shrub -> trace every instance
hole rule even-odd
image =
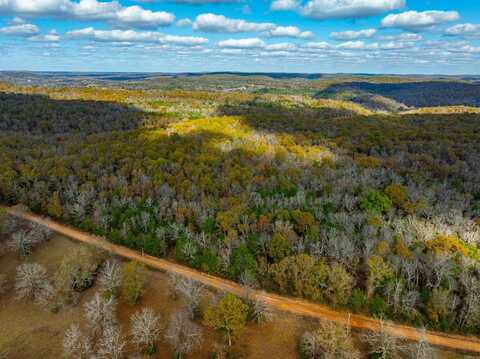
[[[144,264],[137,262],[133,261],[124,264],[122,269],[123,273],[122,292],[123,295],[129,304],[134,305],[138,303],[140,299],[143,292],[147,274],[148,274],[148,270]]]

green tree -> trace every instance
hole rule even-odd
[[[204,323],[208,326],[220,331],[224,333],[228,341],[230,347],[232,343],[232,340],[240,335],[245,330],[249,310],[248,306],[232,294],[228,293],[216,306],[212,306],[207,309],[204,314]]]
[[[328,274],[328,284],[327,297],[333,306],[342,306],[348,303],[350,299],[354,285],[354,279],[346,270],[343,265],[336,263],[330,267]]]
[[[137,304],[139,301],[143,292],[146,279],[148,271],[145,265],[142,263],[134,261],[130,261],[132,262],[125,263],[122,268],[123,272],[122,293],[123,295],[130,304],[133,305]]]

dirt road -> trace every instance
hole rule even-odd
[[[7,210],[10,214],[45,226],[56,232],[71,238],[100,248],[122,257],[141,262],[152,268],[189,277],[207,286],[223,291],[230,292],[243,298],[246,294],[246,290],[241,286],[231,281],[221,278],[215,277],[169,261],[146,255],[130,249],[110,243],[106,240],[45,218],[11,208]],[[381,323],[377,320],[361,315],[353,314],[346,312],[336,311],[324,306],[306,301],[258,291],[252,295],[262,297],[270,307],[276,310],[289,312],[297,315],[331,321],[343,324],[350,324],[352,328],[375,330],[379,330]],[[480,339],[473,337],[458,336],[434,332],[426,332],[426,340],[433,345],[448,349],[466,351],[480,354]],[[385,324],[386,330],[395,336],[410,340],[417,340],[422,337],[422,332],[412,327],[393,324]]]

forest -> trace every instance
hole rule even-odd
[[[159,257],[166,257],[208,273],[228,278],[249,286],[303,298],[358,313],[446,332],[478,334],[480,330],[480,124],[478,112],[445,107],[396,113],[377,112],[344,99],[322,99],[301,95],[145,89],[23,87],[2,83],[0,98],[0,201],[7,206],[18,204],[122,245]],[[414,105],[437,106],[420,102]]]

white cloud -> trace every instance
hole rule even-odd
[[[197,5],[202,4],[222,3],[229,3],[238,2],[238,0],[174,0],[174,2],[178,3],[197,4]]]
[[[264,48],[265,46],[265,42],[258,38],[248,38],[244,39],[232,39],[221,41],[218,44],[219,47],[224,48],[242,49],[255,48]]]
[[[350,41],[339,44],[337,47],[339,48],[353,50],[365,49],[366,46],[364,42],[362,41]]]
[[[185,18],[178,20],[176,23],[177,26],[181,27],[185,27],[190,26],[192,25],[192,21],[188,18]]]
[[[328,42],[310,42],[304,45],[305,48],[312,49],[326,49],[330,48],[330,44],[326,43]]]
[[[354,31],[332,32],[330,36],[332,38],[336,40],[343,40],[341,41],[350,40],[354,40],[361,39],[370,38],[376,34],[378,30],[374,29],[364,29],[366,30]]]
[[[95,0],[81,0],[78,2],[70,0],[0,0],[0,14],[12,15],[28,17],[43,17],[66,18],[88,21],[92,20],[105,21],[111,22],[121,26],[153,27],[164,26],[172,24],[175,20],[175,16],[170,13],[162,11],[153,11],[145,9],[139,6],[130,6],[124,7],[117,1],[112,1],[102,2]]]
[[[16,25],[13,25],[1,28],[0,29],[0,34],[16,36],[31,36],[36,34],[40,31],[38,27],[36,25],[30,24],[20,24]]]
[[[153,42],[173,44],[177,45],[194,46],[208,43],[208,39],[200,37],[166,35],[158,32],[139,32],[132,30],[96,30],[91,27],[72,31],[67,33],[68,36],[75,39],[83,39],[102,42],[132,43],[145,42]]]
[[[271,23],[262,23],[248,22],[242,19],[231,19],[224,16],[210,13],[198,15],[193,24],[193,29],[196,31],[200,31],[214,33],[231,33],[254,32],[261,32],[263,36],[276,37],[285,37],[300,38],[304,39],[313,37],[315,35],[310,31],[303,31],[295,26],[281,26]]]
[[[172,24],[175,20],[175,16],[170,13],[162,11],[158,12],[154,12],[150,10],[146,10],[138,6],[131,6],[122,9],[117,12],[114,21],[126,26],[147,27],[153,27],[164,26]]]
[[[295,44],[289,43],[279,43],[275,44],[267,45],[265,48],[265,50],[270,51],[294,51],[298,48],[297,47]]]
[[[60,41],[60,37],[54,29],[47,34],[41,34],[30,37],[29,36],[29,40],[33,41],[44,42],[56,42]]]
[[[283,37],[302,38],[304,39],[313,37],[315,35],[310,31],[301,31],[298,27],[294,26],[278,26],[273,29],[266,32],[265,31],[265,35],[272,37]]]
[[[300,13],[305,16],[317,19],[342,18],[360,18],[378,15],[385,12],[403,8],[405,5],[405,0],[311,0],[299,9]]]
[[[460,24],[453,26],[449,28],[445,31],[446,34],[452,36],[467,36],[480,37],[480,24],[476,24],[466,23],[464,24]]]
[[[272,2],[271,6],[271,10],[276,11],[294,10],[294,9],[298,8],[299,4],[296,0],[276,0]]]
[[[198,15],[193,25],[193,30],[216,33],[229,33],[252,32],[266,31],[276,28],[275,24],[269,23],[254,23],[239,19],[230,19],[222,15],[218,15],[210,13]]]
[[[379,37],[379,40],[388,41],[394,41],[415,42],[420,41],[424,38],[419,34],[415,33],[400,33],[402,34],[395,35],[383,36]]]
[[[420,30],[444,23],[460,19],[460,15],[455,11],[435,11],[430,11],[419,12],[415,11],[409,11],[398,14],[390,14],[383,19],[381,23],[382,27],[395,28],[399,28],[414,31]]]

